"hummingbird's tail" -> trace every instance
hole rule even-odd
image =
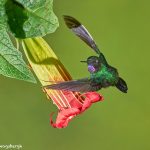
[[[128,88],[126,83],[123,79],[119,77],[119,79],[116,85],[115,85],[118,89],[124,93],[127,93]]]

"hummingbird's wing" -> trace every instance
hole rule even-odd
[[[59,82],[58,83],[44,86],[44,88],[58,90],[72,91],[77,92],[83,92],[96,91],[100,89],[102,87],[98,84],[94,84],[96,83],[91,82],[91,80],[87,78],[83,78],[85,79],[73,80],[69,81]]]
[[[98,54],[100,54],[99,48],[97,46],[93,38],[88,31],[79,21],[74,18],[70,16],[64,16],[64,19],[66,24],[69,29],[70,29],[81,39],[89,46]]]

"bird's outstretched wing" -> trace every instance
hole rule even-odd
[[[100,55],[100,53],[99,49],[96,44],[94,40],[93,39],[93,38],[88,31],[79,21],[74,18],[70,16],[66,16],[65,14],[64,19],[66,24],[69,29],[70,29],[81,39],[89,46],[98,54]]]
[[[87,78],[83,78],[85,79],[73,80],[69,81],[59,82],[58,83],[44,86],[44,88],[58,90],[72,91],[77,92],[83,92],[96,91],[100,89],[101,87],[100,85],[95,83],[91,82],[91,80]]]

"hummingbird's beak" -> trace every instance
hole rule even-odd
[[[87,63],[87,61],[81,61],[79,62],[86,63]]]

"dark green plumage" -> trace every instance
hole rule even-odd
[[[88,71],[90,72],[90,78],[86,78],[82,79],[69,81],[63,82],[59,82],[55,84],[45,86],[46,88],[58,90],[66,90],[80,92],[97,91],[101,89],[101,88],[105,88],[111,86],[115,86],[121,91],[125,93],[127,93],[128,88],[126,82],[121,78],[119,76],[117,69],[109,65],[106,60],[104,56],[100,51],[92,37],[85,27],[78,21],[74,18],[69,16],[64,16],[64,18],[65,22],[69,29],[70,29],[81,39],[89,46],[99,55],[97,56],[92,56],[88,57],[86,61],[80,61],[87,63],[88,67]]]
[[[91,73],[91,80],[94,82],[96,82],[102,85],[102,87],[114,86],[117,82],[119,77],[116,69],[113,69],[109,68],[102,64],[101,67],[101,68],[98,72],[94,73]]]

